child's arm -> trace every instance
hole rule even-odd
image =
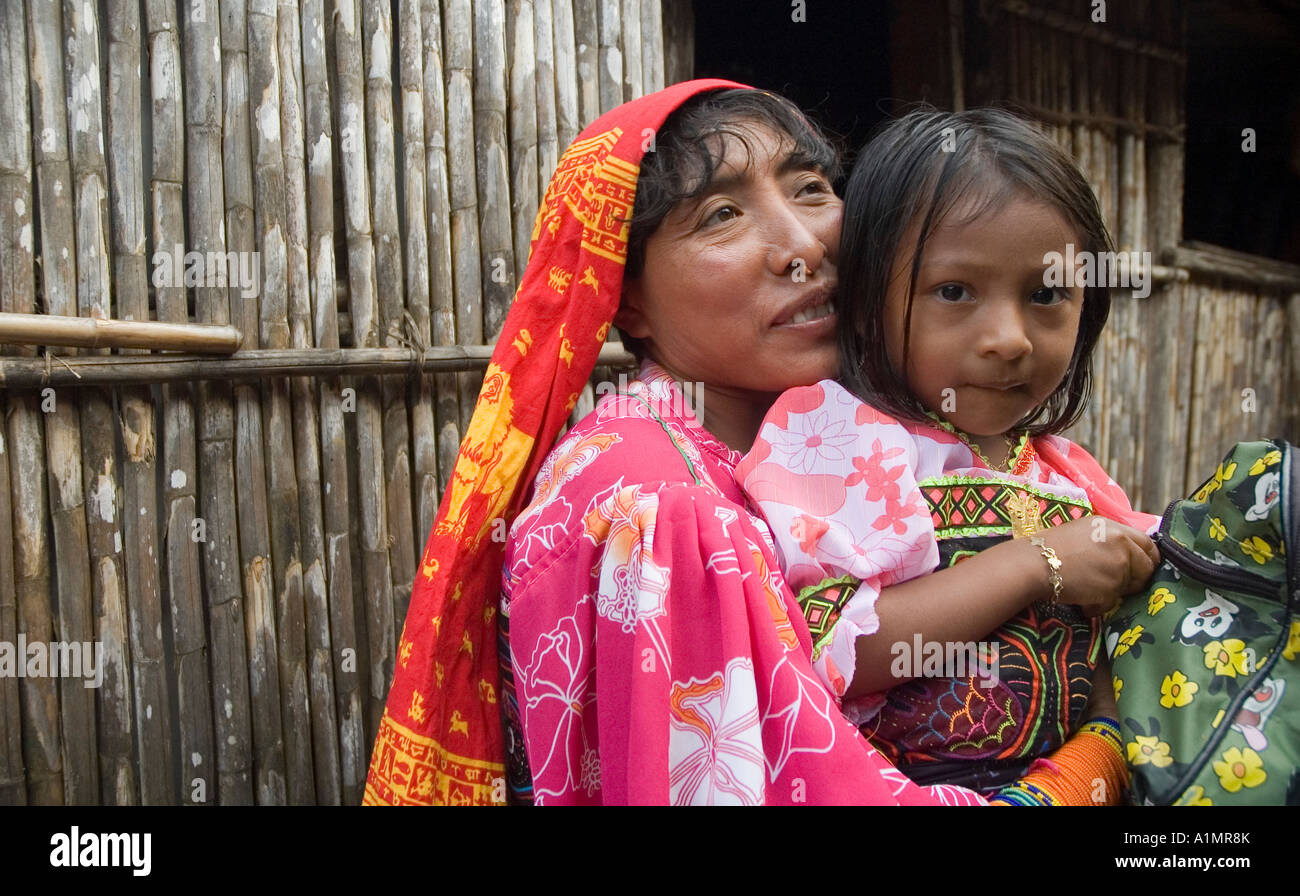
[[[1034,601],[1053,597],[1048,564],[1041,549],[1026,539],[1015,539],[994,546],[949,568],[882,589],[874,607],[880,628],[856,640],[856,668],[844,696],[851,698],[886,690],[908,679],[891,673],[895,643],[910,644],[918,633],[923,642],[966,642],[983,637]],[[1108,521],[1099,541],[1093,519],[1080,519],[1040,534],[1045,545],[1053,549],[1061,562],[1062,602],[1078,606],[1090,616],[1106,611],[1123,596],[1140,588],[1149,578],[1160,558],[1154,545],[1145,535],[1132,528]]]

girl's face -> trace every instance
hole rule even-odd
[[[933,231],[924,248],[913,300],[905,377],[914,395],[929,409],[972,436],[987,437],[1005,434],[1055,392],[1069,371],[1083,306],[1083,286],[1055,288],[1044,286],[1048,252],[1066,253],[1067,243],[1080,250],[1082,241],[1067,220],[1049,204],[1016,194],[1005,204],[972,217],[973,203],[959,203]],[[897,369],[902,363],[907,295],[919,224],[915,222],[903,236],[886,297],[885,320],[888,356]]]

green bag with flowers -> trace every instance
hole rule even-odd
[[[1300,804],[1300,569],[1300,459],[1294,447],[1280,440],[1239,443],[1192,498],[1171,503],[1155,537],[1163,559],[1146,591],[1127,598],[1108,620],[1105,640],[1111,656],[1123,740],[1132,776],[1130,799],[1137,804],[1219,805]]]

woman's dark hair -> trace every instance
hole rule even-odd
[[[751,159],[753,155],[754,125],[764,126],[777,133],[788,135],[794,145],[797,161],[823,173],[831,183],[839,178],[841,157],[838,147],[788,99],[762,90],[733,88],[699,93],[671,113],[654,135],[653,149],[645,154],[640,169],[629,231],[625,281],[637,279],[644,269],[647,242],[678,203],[700,196],[707,189],[723,159],[728,138],[739,141]],[[622,333],[623,344],[640,360],[646,356],[642,341]]]
[[[868,403],[901,419],[925,420],[926,408],[907,386],[906,374],[913,301],[926,240],[959,202],[975,201],[975,216],[1020,194],[1049,204],[1070,223],[1083,243],[1075,251],[1110,252],[1113,245],[1092,190],[1070,157],[1027,121],[1001,109],[981,109],[952,114],[923,108],[884,125],[863,149],[854,166],[845,190],[839,271],[838,327],[842,385]],[[1017,425],[1035,435],[1060,432],[1078,420],[1091,390],[1091,355],[1110,311],[1110,290],[1104,285],[1085,285],[1079,329],[1069,370],[1054,394]],[[886,352],[885,307],[895,261],[913,252],[904,322],[904,352],[896,368]],[[915,247],[902,246],[903,237],[913,225],[920,225]]]

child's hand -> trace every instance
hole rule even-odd
[[[1062,583],[1060,602],[1078,606],[1086,615],[1095,616],[1109,611],[1125,596],[1141,589],[1151,577],[1160,560],[1159,553],[1153,541],[1137,529],[1099,517],[1091,517],[1073,521],[1039,534],[1045,544],[1054,549],[1061,562],[1060,574]],[[1048,566],[1041,554],[1037,560],[1042,567],[1043,582],[1048,583]],[[1047,596],[1051,595],[1051,585],[1047,584]]]

